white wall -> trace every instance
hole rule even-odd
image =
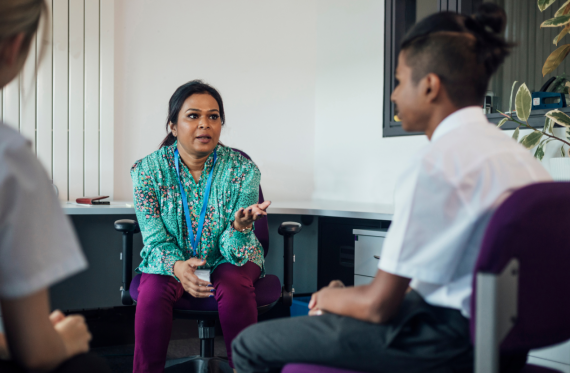
[[[318,10],[316,102],[315,171],[315,198],[320,199],[375,203],[392,203],[395,181],[402,167],[412,154],[427,142],[426,136],[412,136],[389,138],[382,138],[383,108],[384,1],[372,0],[320,0]]]
[[[401,167],[412,154],[427,141],[424,136],[382,138],[384,2],[377,0],[298,0],[278,1],[248,0],[232,1],[166,0],[158,1],[116,0],[115,17],[115,83],[115,199],[132,200],[131,182],[128,171],[134,161],[154,151],[165,134],[164,124],[168,99],[177,86],[191,79],[202,78],[221,90],[227,110],[227,127],[223,130],[222,142],[248,151],[262,170],[262,184],[268,199],[295,200],[314,198],[391,204],[395,181]]]
[[[133,200],[129,170],[134,162],[155,150],[165,135],[165,122],[168,100],[178,86],[192,79],[200,78],[213,85],[221,92],[226,110],[227,124],[223,131],[221,140],[227,145],[240,148],[248,153],[261,169],[264,192],[268,199],[310,198],[314,188],[313,183],[315,135],[316,21],[317,2],[313,0],[268,1],[264,0],[223,0],[218,1],[196,0],[121,0],[115,2],[115,200]]]

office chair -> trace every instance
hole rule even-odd
[[[173,318],[197,320],[200,343],[200,356],[190,356],[187,361],[167,368],[166,372],[207,372],[211,370],[233,373],[227,361],[214,356],[214,348],[215,326],[218,315],[217,302],[214,297],[197,299],[185,292],[182,298],[174,304]],[[283,222],[277,232],[284,237],[284,284],[282,288],[277,276],[268,274],[254,283],[257,306],[259,316],[274,307],[281,298],[284,307],[290,307],[292,303],[293,267],[293,236],[300,232],[302,227],[300,223],[292,222]],[[121,289],[121,300],[124,305],[131,305],[136,304],[141,275],[137,275],[132,279],[133,235],[141,232],[137,222],[133,220],[124,219],[114,222],[115,229],[123,233],[123,276]],[[266,258],[269,248],[269,234],[267,217],[255,222],[255,234],[264,249],[264,255]],[[264,202],[263,193],[260,186],[259,191],[259,204]],[[251,159],[248,155],[234,148],[248,159]]]
[[[499,355],[504,354],[526,354],[529,350],[550,346],[570,339],[570,269],[570,242],[567,231],[570,226],[570,182],[551,182],[534,184],[517,190],[495,211],[487,227],[480,252],[474,269],[470,324],[472,341],[475,347],[475,373],[499,373]],[[281,373],[358,373],[346,370],[306,364],[287,364]],[[526,364],[520,373],[562,373],[557,370]]]

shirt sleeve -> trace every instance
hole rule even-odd
[[[237,265],[242,266],[253,257],[255,253],[263,249],[253,230],[245,233],[240,232],[234,229],[233,225],[235,214],[240,208],[245,208],[257,203],[259,199],[259,195],[260,173],[257,167],[251,162],[249,167],[246,168],[240,183],[235,186],[239,193],[236,204],[234,205],[229,223],[223,232],[220,239],[220,250],[222,255],[229,261]]]
[[[470,211],[461,196],[459,189],[441,172],[434,167],[425,164],[408,171],[398,184],[395,199],[396,210],[382,249],[381,257],[378,267],[382,270],[396,275],[434,284],[444,284],[450,281],[461,260],[468,237],[465,234],[471,224]]]
[[[9,144],[0,145],[0,298],[17,298],[29,295],[47,287],[86,268],[87,263],[71,225],[64,213],[56,196],[52,185],[44,169],[29,148],[22,137],[13,135]]]
[[[154,183],[150,171],[142,165],[141,160],[132,167],[131,176],[133,182],[134,194],[135,210],[140,229],[143,237],[143,242],[146,248],[141,253],[145,262],[154,264],[146,267],[145,273],[169,275],[174,276],[173,267],[176,261],[185,260],[182,251],[176,242],[175,237],[168,232],[163,223],[160,212],[160,204],[155,189]]]

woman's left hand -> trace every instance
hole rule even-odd
[[[272,201],[266,201],[261,204],[255,204],[250,206],[246,208],[240,208],[235,214],[234,228],[240,231],[250,228],[252,226],[253,222],[267,215],[266,209],[268,208]]]

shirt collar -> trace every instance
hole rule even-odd
[[[436,128],[431,138],[431,142],[437,141],[437,140],[453,130],[463,125],[474,123],[487,123],[488,121],[486,117],[482,112],[481,107],[473,106],[460,109],[447,116]]]
[[[214,151],[217,151],[218,158],[220,154],[220,149],[222,148],[220,144],[218,144],[215,148],[213,152],[209,155],[204,165],[204,172],[209,172],[213,162]],[[170,147],[170,151],[173,158],[174,158],[174,153],[177,148],[177,140],[175,140],[175,141]],[[181,164],[182,169],[189,173],[189,172],[186,166],[182,161]]]

